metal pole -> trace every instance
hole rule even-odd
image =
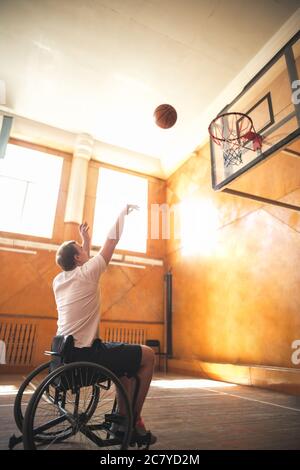
[[[165,290],[166,294],[165,315],[166,338],[166,349],[167,357],[171,358],[173,354],[172,339],[172,275],[171,270],[165,274]]]

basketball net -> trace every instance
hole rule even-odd
[[[227,167],[230,165],[239,165],[243,163],[242,157],[244,149],[255,151],[261,150],[262,144],[262,136],[255,132],[254,126],[251,118],[245,114],[233,112],[231,113],[226,113],[219,116],[212,121],[208,129],[210,135],[212,139],[217,145],[221,146],[223,150],[224,166]]]

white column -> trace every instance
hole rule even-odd
[[[72,163],[70,179],[64,221],[78,224],[82,223],[86,188],[88,168],[88,161],[91,159],[94,141],[93,137],[87,134],[81,134],[77,136]]]

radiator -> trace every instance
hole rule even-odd
[[[125,342],[131,344],[145,344],[146,338],[146,329],[140,328],[113,327],[104,327],[104,334],[105,335],[101,334],[101,338],[106,342]]]
[[[32,365],[33,350],[36,334],[36,323],[19,323],[7,321],[0,321],[0,340],[4,341],[5,345],[5,362],[9,365]]]

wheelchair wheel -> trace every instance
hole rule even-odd
[[[23,426],[23,437],[24,449],[52,450],[65,449],[86,449],[90,450],[109,449],[126,449],[129,443],[132,427],[132,413],[127,394],[120,380],[109,370],[97,364],[86,362],[77,362],[61,366],[46,377],[33,394],[26,411]],[[122,399],[126,412],[125,416],[121,416],[114,412],[113,407],[116,396]],[[118,424],[122,424],[121,433]]]
[[[14,418],[18,429],[22,432],[25,410],[30,398],[37,386],[38,386],[48,373],[50,362],[46,362],[48,363],[44,363],[34,370],[29,374],[21,385],[16,396],[14,404]]]

